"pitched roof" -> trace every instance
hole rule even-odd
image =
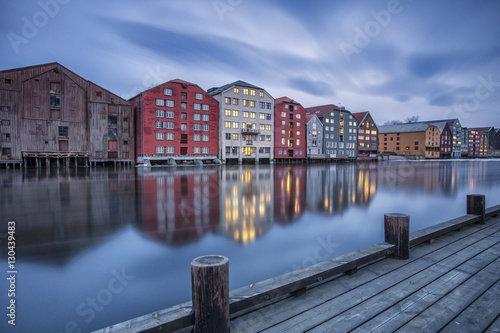
[[[448,123],[450,127],[451,126],[455,126],[454,125],[457,120],[460,124],[460,122],[458,118],[454,118],[452,119],[444,119],[438,120],[422,121],[419,123],[436,123],[443,122],[443,121]]]
[[[358,123],[362,123],[365,118],[368,113],[369,115],[369,112],[368,111],[364,112],[352,113],[353,117],[354,116]]]
[[[264,90],[264,89],[241,80],[239,80],[232,83],[227,84],[219,87],[215,87],[208,89],[208,93],[213,96],[223,92],[224,91],[234,86],[238,86]]]
[[[424,123],[405,123],[407,124],[387,125],[383,125],[378,127],[379,131],[379,133],[399,133],[418,132],[422,132],[426,131],[429,127],[430,126],[435,126],[430,124]]]
[[[321,126],[322,124],[322,123],[320,119],[318,118],[316,114],[306,114],[306,124],[307,124],[315,117],[317,118],[319,123],[320,123]]]
[[[305,109],[307,115],[308,114],[315,114],[319,117],[323,117],[328,113],[332,111],[341,111],[339,107],[333,104],[330,104],[326,105],[310,107]]]
[[[286,103],[302,105],[300,103],[286,96],[278,98],[274,101],[275,106],[281,103]]]
[[[484,132],[488,132],[493,129],[494,131],[494,128],[492,127],[477,127],[475,128],[468,128],[469,132],[470,130],[474,130]]]
[[[154,89],[159,88],[157,87],[163,86],[169,83],[176,83],[184,85],[188,85],[200,87],[198,85],[184,80],[178,79],[172,79],[174,80],[167,81],[145,90],[130,98],[129,97],[129,101],[136,98],[136,97]],[[203,90],[201,87],[199,88]]]

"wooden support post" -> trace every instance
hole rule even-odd
[[[485,195],[467,195],[467,214],[480,215],[480,220],[477,224],[485,224]]]
[[[194,316],[194,324],[193,333],[210,332],[217,333],[230,332],[229,291],[229,261],[227,257],[216,255],[209,255],[196,258],[191,263],[192,301]]]
[[[390,213],[392,214],[384,214],[385,242],[396,245],[397,249],[395,253],[389,257],[392,258],[403,260],[409,259],[409,216],[405,214]]]

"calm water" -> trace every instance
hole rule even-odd
[[[222,254],[230,259],[230,290],[306,266],[383,241],[383,214],[391,212],[409,213],[413,231],[465,214],[465,194],[486,194],[486,206],[500,204],[500,161],[421,161],[301,166],[235,166],[163,169],[121,169],[40,171],[0,170],[0,242],[4,275],[7,276],[7,221],[16,221],[16,328],[7,325],[8,286],[5,277],[0,284],[4,313],[0,325],[0,332],[87,332],[190,300],[190,261],[199,255]]]

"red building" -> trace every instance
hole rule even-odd
[[[443,158],[451,158],[452,148],[452,141],[453,141],[451,129],[450,128],[448,122],[442,122],[445,124],[443,125],[436,124],[436,125],[440,131],[440,157]]]
[[[287,97],[282,97],[274,100],[275,117],[274,136],[275,140],[274,149],[275,149],[274,154],[275,159],[305,159],[306,157],[307,144],[306,135],[306,115],[305,110],[301,104]]]
[[[213,160],[217,158],[218,146],[218,135],[219,107],[218,102],[197,85],[179,79],[175,79],[145,91],[129,100],[135,105],[136,117],[136,138],[137,162],[141,163],[149,161],[155,163],[168,160]]]
[[[468,158],[486,158],[488,155],[488,132],[489,128],[468,128]]]
[[[372,118],[370,113],[368,112],[353,113],[353,115],[356,119],[358,123],[358,127],[357,160],[377,160],[378,144],[378,128],[376,124]]]

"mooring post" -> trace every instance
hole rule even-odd
[[[402,260],[409,259],[409,215],[403,214],[393,213],[384,215],[385,242],[396,245],[397,247],[396,252],[388,257]]]
[[[472,194],[474,195],[467,195],[467,214],[480,215],[480,219],[478,223],[479,224],[485,224],[485,195],[476,195]]]
[[[209,255],[196,258],[191,263],[192,301],[194,316],[194,322],[193,333],[199,333],[206,332],[221,333],[230,332],[229,292],[229,261],[227,257],[218,255]]]

